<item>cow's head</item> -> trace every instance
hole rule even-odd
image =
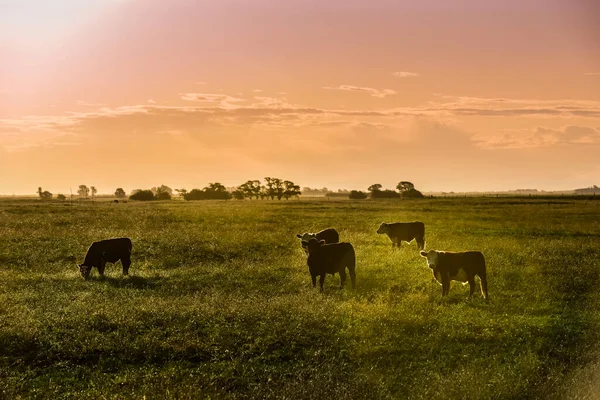
[[[327,243],[323,240],[320,241],[315,238],[311,238],[307,243],[307,247],[309,255],[310,254],[312,253],[323,245],[324,245]]]
[[[88,266],[83,264],[78,264],[79,270],[83,278],[87,280],[88,279],[92,269],[92,266]]]
[[[435,269],[438,263],[438,257],[439,253],[438,252],[434,250],[427,251],[429,252],[421,251],[420,254],[421,256],[427,258],[428,265],[430,269]]]
[[[304,233],[302,234],[297,234],[296,237],[300,239],[301,239],[302,243],[307,242],[311,239],[316,237],[316,234],[314,233]]]
[[[388,224],[384,222],[382,222],[379,227],[376,233],[379,234],[387,234],[389,229],[388,228]]]

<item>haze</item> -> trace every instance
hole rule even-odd
[[[0,193],[34,193],[38,186],[58,194],[83,184],[96,186],[100,193],[113,193],[115,188],[147,188],[163,184],[191,189],[217,181],[230,186],[271,175],[291,180],[303,186],[362,189],[376,182],[392,189],[401,180],[413,181],[421,191],[477,191],[531,188],[558,190],[597,185],[600,172],[600,29],[597,22],[600,5],[592,0],[525,0],[496,2],[468,0],[421,1],[373,0],[200,0],[99,0],[25,1],[0,0]]]

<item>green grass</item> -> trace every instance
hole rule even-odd
[[[444,399],[591,398],[600,388],[592,382],[599,377],[600,279],[600,202],[566,199],[467,199],[408,201],[171,202],[112,204],[69,204],[0,200],[0,398],[350,398]],[[452,283],[449,297],[442,299],[440,285],[432,283],[425,260],[419,256],[415,242],[394,251],[388,238],[374,233],[381,221],[425,221],[427,249],[455,251],[480,250],[486,255],[491,302],[484,302],[479,292],[468,302],[468,286]],[[294,234],[335,226],[342,239],[355,245],[357,257],[357,289],[338,290],[339,276],[326,278],[324,295],[312,288],[305,257]],[[93,270],[91,280],[84,281],[76,268],[92,241],[118,236],[130,236],[134,246],[130,276],[122,278],[120,265],[108,265],[104,281]]]

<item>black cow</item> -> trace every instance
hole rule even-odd
[[[382,222],[376,233],[379,234],[387,234],[392,242],[392,247],[401,247],[401,241],[411,242],[415,238],[419,248],[419,249],[423,249],[425,245],[425,241],[424,237],[425,233],[425,227],[423,222],[392,223],[388,223]]]
[[[328,228],[315,233],[305,233],[296,235],[297,238],[301,239],[301,243],[302,247],[308,255],[307,246],[309,241],[314,238],[319,241],[324,240],[326,244],[335,243],[339,243],[339,234],[334,228]]]
[[[121,259],[123,275],[128,275],[128,271],[131,264],[132,241],[128,238],[115,238],[95,242],[89,247],[83,263],[78,265],[82,276],[87,280],[93,267],[97,268],[100,275],[104,275],[105,266],[107,262],[115,263]]]
[[[348,242],[326,244],[324,240],[319,241],[315,238],[311,238],[308,242],[307,248],[308,252],[307,264],[311,275],[313,287],[316,287],[316,277],[320,276],[320,291],[323,291],[323,286],[326,274],[332,274],[339,273],[340,277],[340,290],[344,286],[346,279],[346,273],[345,269],[348,268],[350,275],[353,289],[355,288],[356,280],[355,269],[356,261],[354,247]]]
[[[470,286],[470,291],[469,298],[471,298],[475,289],[475,276],[479,276],[482,295],[487,300],[489,299],[487,285],[486,266],[484,257],[482,252],[474,251],[455,253],[431,250],[427,252],[421,250],[420,255],[427,258],[428,265],[437,281],[442,284],[442,296],[448,295],[450,286],[450,281],[453,280],[464,283],[468,282]]]

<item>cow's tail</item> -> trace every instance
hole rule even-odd
[[[425,248],[425,225],[422,223],[420,223],[419,231],[416,237],[417,244],[419,249],[422,250]]]
[[[481,290],[483,297],[487,300],[489,300],[488,290],[487,283],[487,276],[485,260],[485,259],[482,253],[481,256],[481,269],[479,272],[480,284]]]
[[[356,258],[355,251],[352,245],[348,243],[348,249],[344,257],[344,267],[348,268],[351,280],[352,286],[354,289],[356,285],[356,275],[355,271],[356,265]]]

